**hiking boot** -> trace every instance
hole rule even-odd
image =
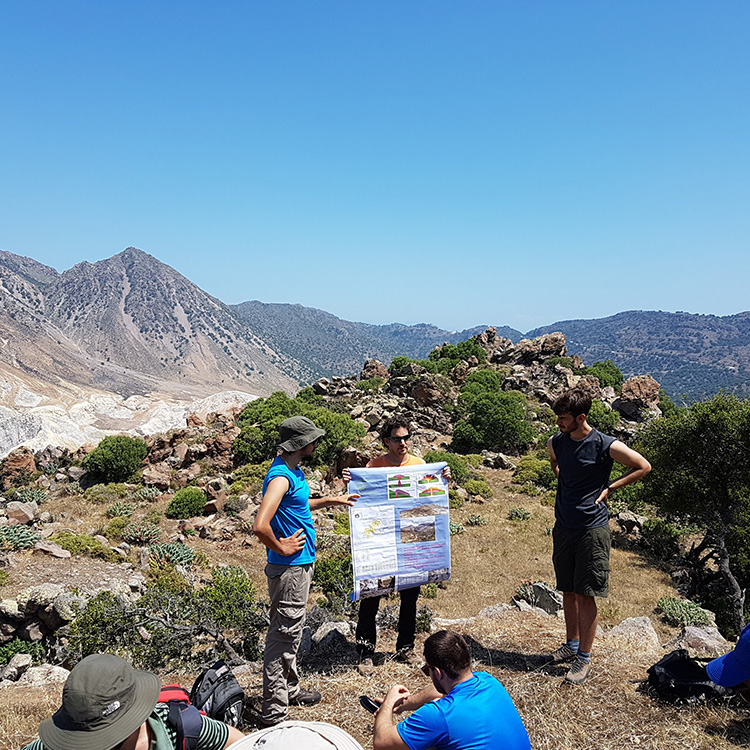
[[[374,660],[370,657],[365,657],[361,659],[357,668],[360,675],[364,676],[368,676],[374,673],[375,669]]]
[[[396,661],[415,667],[416,666],[420,666],[424,661],[415,653],[413,648],[405,648],[397,652],[395,657]]]
[[[577,652],[565,643],[550,654],[548,658],[551,662],[556,664],[571,661],[577,656]]]
[[[312,690],[300,689],[298,693],[293,697],[289,697],[289,706],[310,706],[315,705],[321,702],[322,698],[321,694],[319,692]]]
[[[591,663],[577,655],[564,679],[564,682],[575,685],[582,685],[587,679],[591,672]]]

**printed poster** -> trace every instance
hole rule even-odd
[[[450,538],[448,492],[447,482],[441,474],[446,462],[412,466],[352,469],[347,492],[361,495],[355,505],[349,508],[354,582],[353,600],[386,594],[430,583],[435,583],[450,579]]]

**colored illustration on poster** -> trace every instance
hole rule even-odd
[[[425,584],[447,580],[450,576],[450,537],[447,483],[442,474],[445,462],[397,468],[352,469],[348,491],[361,495],[356,505],[349,509],[354,580],[353,599],[377,596]]]

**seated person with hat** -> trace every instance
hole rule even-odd
[[[28,744],[23,750],[153,750],[177,750],[177,731],[168,721],[169,705],[158,702],[161,686],[160,680],[155,674],[136,670],[125,660],[112,654],[95,654],[86,657],[73,668],[64,684],[61,708],[49,719],[42,722],[39,728],[39,739]],[[222,750],[243,737],[240,731],[205,715],[202,719],[197,750]]]
[[[710,679],[715,683],[724,687],[735,687],[737,691],[746,701],[750,702],[750,623],[743,628],[733,651],[713,660],[706,665],[706,670]]]

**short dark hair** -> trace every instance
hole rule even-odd
[[[438,668],[445,672],[451,679],[455,679],[471,667],[471,656],[467,644],[461,635],[447,630],[441,630],[430,636],[424,643],[424,658],[429,666]]]
[[[410,427],[409,428],[410,423],[406,416],[402,415],[395,415],[395,416],[388,418],[384,423],[380,431],[381,439],[384,442],[391,437],[392,433],[396,429],[403,428],[409,431]]]
[[[592,400],[590,394],[581,389],[572,389],[565,392],[553,402],[552,409],[556,415],[560,416],[566,414],[571,414],[574,418],[582,414],[587,415],[591,408]]]

